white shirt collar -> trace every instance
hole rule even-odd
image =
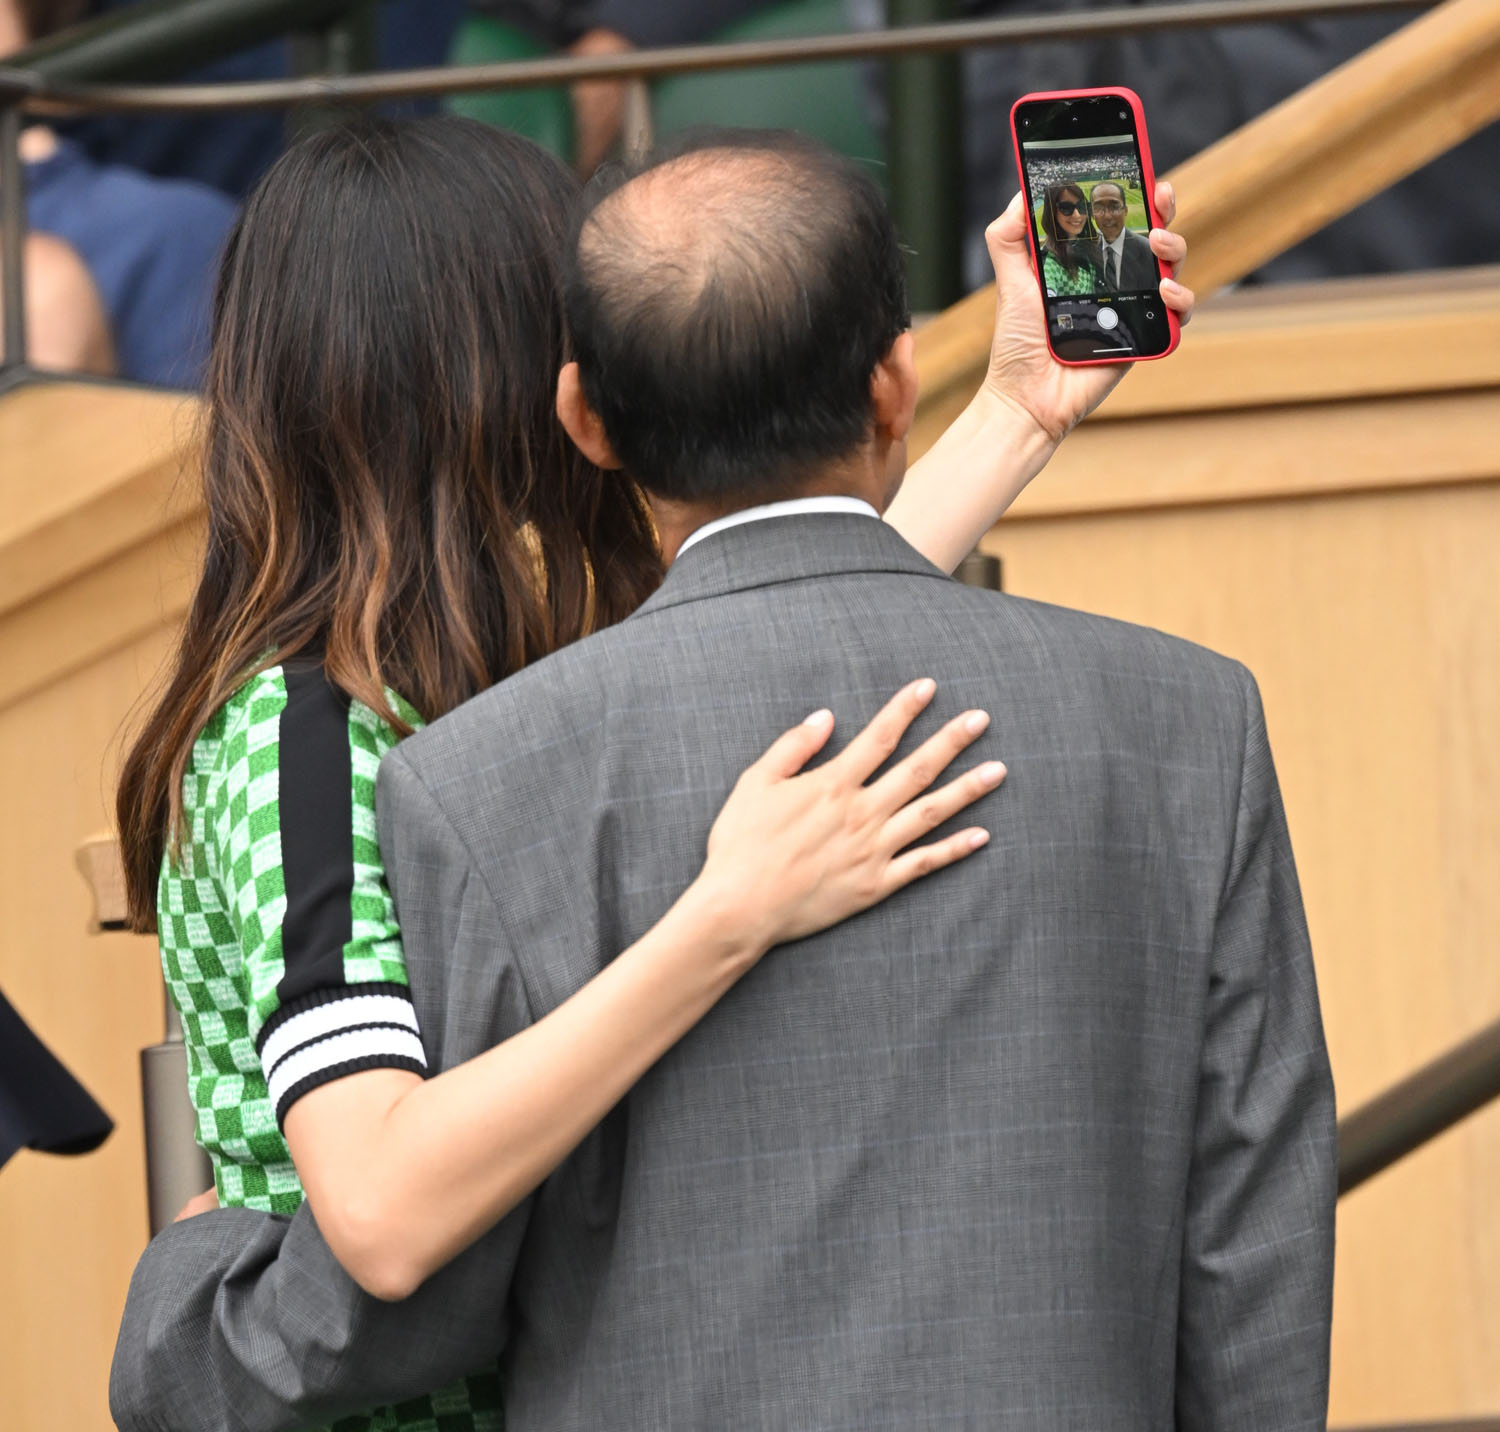
[[[848,496],[832,495],[810,497],[777,502],[740,510],[700,526],[683,541],[677,552],[678,558],[693,545],[714,534],[745,523],[789,515],[811,513],[849,513],[868,516],[879,520],[879,514],[873,506],[864,500]]]
[[[1123,245],[1126,231],[1123,229],[1115,241],[1104,240],[1104,247],[1115,250],[1122,255],[1123,251]]]

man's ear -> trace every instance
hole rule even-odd
[[[914,337],[908,330],[899,335],[888,352],[878,363],[871,378],[871,394],[873,414],[877,428],[892,442],[901,442],[907,435],[913,422],[918,392],[918,381],[914,358]]]
[[[601,421],[590,405],[583,390],[577,362],[569,362],[560,371],[557,385],[556,410],[559,420],[570,438],[585,457],[602,469],[620,469],[623,465],[606,435]]]

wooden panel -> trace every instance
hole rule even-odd
[[[103,384],[48,382],[23,387],[0,398],[0,491],[7,499],[0,503],[0,613],[154,533],[165,522],[179,520],[199,505],[193,483],[182,481],[184,465],[194,439],[195,404],[179,395]]]
[[[0,712],[33,692],[169,621],[179,620],[186,609],[195,575],[200,539],[198,524],[191,521],[167,528],[8,613],[0,613],[0,641],[7,658],[0,665]]]
[[[1477,394],[1447,394],[1191,414],[1086,425],[1075,434],[1012,507],[1013,520],[1046,515],[1225,502],[1391,487],[1397,488],[1487,480],[1494,472],[1493,433],[1500,418],[1500,391]]]
[[[61,1158],[22,1151],[0,1174],[0,1387],[5,1388],[5,1427],[103,1432],[111,1426],[107,1408],[108,1367],[128,1278],[148,1232],[137,1053],[163,1036],[163,992],[154,941],[131,936],[86,934],[92,899],[69,854],[84,838],[108,825],[121,723],[163,657],[171,633],[159,629],[0,712],[0,788],[6,792],[5,819],[0,822],[0,906],[7,914],[0,943],[0,988],[109,1112],[117,1129],[99,1151],[79,1158]]]
[[[0,1239],[0,1385],[6,1392],[5,1426],[107,1430],[107,1372],[126,1285],[147,1229],[138,1054],[163,1033],[163,991],[154,941],[123,935],[87,935],[93,899],[72,858],[82,840],[112,825],[113,788],[125,723],[175,636],[197,554],[196,493],[180,476],[193,442],[194,410],[179,397],[119,386],[47,382],[0,394],[0,788],[7,794],[0,829],[0,907],[7,915],[0,951],[0,988],[114,1118],[117,1130],[98,1152],[74,1160],[22,1152],[0,1173],[0,1223],[13,1234]]]
[[[1430,274],[1332,281],[1236,291],[1202,305],[1184,333],[1181,352],[1166,361],[1138,365],[1095,414],[1093,421],[1174,413],[1500,386],[1500,266]],[[925,450],[968,402],[981,374],[976,368],[967,382],[928,392],[931,353],[925,327],[918,335],[924,393],[910,447],[915,455]],[[973,365],[987,353],[994,318],[992,301],[958,306],[943,316],[939,368],[966,345]]]
[[[1499,1014],[1500,824],[1500,595],[1495,556],[1500,538],[1500,449],[1488,448],[1489,480],[1390,491],[1278,496],[1262,500],[1103,512],[1046,512],[999,525],[984,545],[1004,558],[1007,590],[1165,628],[1243,659],[1261,682],[1304,888],[1341,1107],[1351,1108]],[[1500,1408],[1500,1243],[1493,1209],[1500,1176],[1500,1108],[1492,1108],[1354,1195],[1341,1208],[1332,1417],[1341,1424],[1476,1415]],[[1343,438],[1356,461],[1360,420],[1340,422],[1324,408],[1331,443]],[[1127,458],[1119,480],[1139,485]]]

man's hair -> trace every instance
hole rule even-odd
[[[854,453],[871,433],[871,374],[910,322],[902,257],[892,222],[878,188],[853,163],[802,137],[781,131],[699,131],[631,171],[619,170],[594,187],[581,217],[566,280],[566,304],[583,390],[627,472],[645,489],[666,499],[739,505],[789,495],[819,466]]]
[[[1115,189],[1119,194],[1122,202],[1128,204],[1128,194],[1124,185],[1118,181],[1106,180],[1097,182],[1091,186],[1088,192],[1089,200],[1092,205],[1094,195],[1100,187],[1110,187]]]

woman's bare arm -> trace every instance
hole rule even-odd
[[[961,415],[911,468],[885,517],[910,543],[942,569],[952,572],[1048,461],[1062,439],[1109,394],[1129,370],[1129,364],[1070,367],[1053,361],[1045,339],[1046,319],[1027,244],[1023,204],[1019,195],[985,232],[996,275],[997,311],[989,368],[981,388]],[[1187,254],[1183,238],[1164,227],[1151,231],[1150,246],[1170,272]],[[1162,300],[1186,323],[1194,305],[1194,293],[1169,277],[1161,281]],[[1175,196],[1170,183],[1160,181],[1155,194],[1158,212],[1168,227],[1175,217]]]

